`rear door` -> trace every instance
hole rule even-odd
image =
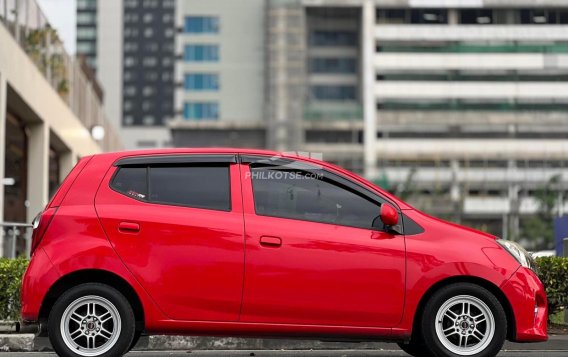
[[[137,157],[121,160],[107,175],[96,197],[96,208],[105,231],[123,261],[169,318],[181,320],[224,321],[237,321],[241,304],[244,263],[244,230],[239,171],[234,155],[187,155],[178,156]]]

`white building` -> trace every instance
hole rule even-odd
[[[177,22],[178,27],[176,81],[184,85],[176,91],[176,121],[171,125],[176,145],[191,146],[195,143],[235,143],[250,146],[263,143],[256,140],[266,127],[266,146],[281,150],[304,150],[323,153],[325,159],[365,174],[369,178],[396,190],[406,183],[410,201],[429,212],[450,217],[507,237],[519,235],[519,217],[536,212],[538,204],[533,198],[535,190],[544,187],[551,177],[560,175],[563,184],[568,178],[568,2],[561,0],[283,0],[251,1],[237,9],[231,0],[199,1],[177,1]],[[203,56],[212,55],[210,59],[196,61],[194,52],[201,44]],[[259,117],[260,101],[264,112]]]
[[[35,2],[35,0],[5,3],[0,8],[0,144],[0,176],[2,183],[0,190],[0,256],[25,253],[26,241],[22,239],[14,240],[14,236],[23,237],[30,232],[17,224],[29,224],[44,207],[61,182],[80,157],[104,151],[121,149],[120,140],[107,120],[102,108],[102,92],[86,68],[67,54]],[[104,131],[104,138],[99,136]]]

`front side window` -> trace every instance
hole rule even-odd
[[[256,213],[259,215],[277,217],[371,229],[378,226],[380,207],[380,203],[333,179],[333,175],[323,170],[302,171],[276,167],[256,167],[252,166],[251,173]]]
[[[163,165],[155,165],[135,167],[121,167],[114,177],[111,183],[111,188],[127,196],[146,202],[227,211],[231,210],[230,192],[229,165],[205,164],[197,165],[177,165],[173,166]]]

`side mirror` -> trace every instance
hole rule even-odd
[[[397,225],[398,223],[399,217],[398,213],[395,208],[391,205],[387,203],[383,203],[381,206],[380,211],[380,218],[384,225],[388,226],[389,227],[393,227]]]

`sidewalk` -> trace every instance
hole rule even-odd
[[[172,336],[157,336],[143,336],[135,348],[140,351],[179,350],[369,350],[398,350],[397,344],[392,343],[370,342],[353,343],[325,342],[314,340],[257,339],[198,337]],[[0,334],[0,351],[22,352],[41,351],[51,351],[51,347],[47,338],[37,338],[32,334]],[[550,337],[549,341],[542,343],[521,344],[506,342],[503,350],[516,351],[540,350],[563,351],[568,351],[568,335],[557,335]]]

